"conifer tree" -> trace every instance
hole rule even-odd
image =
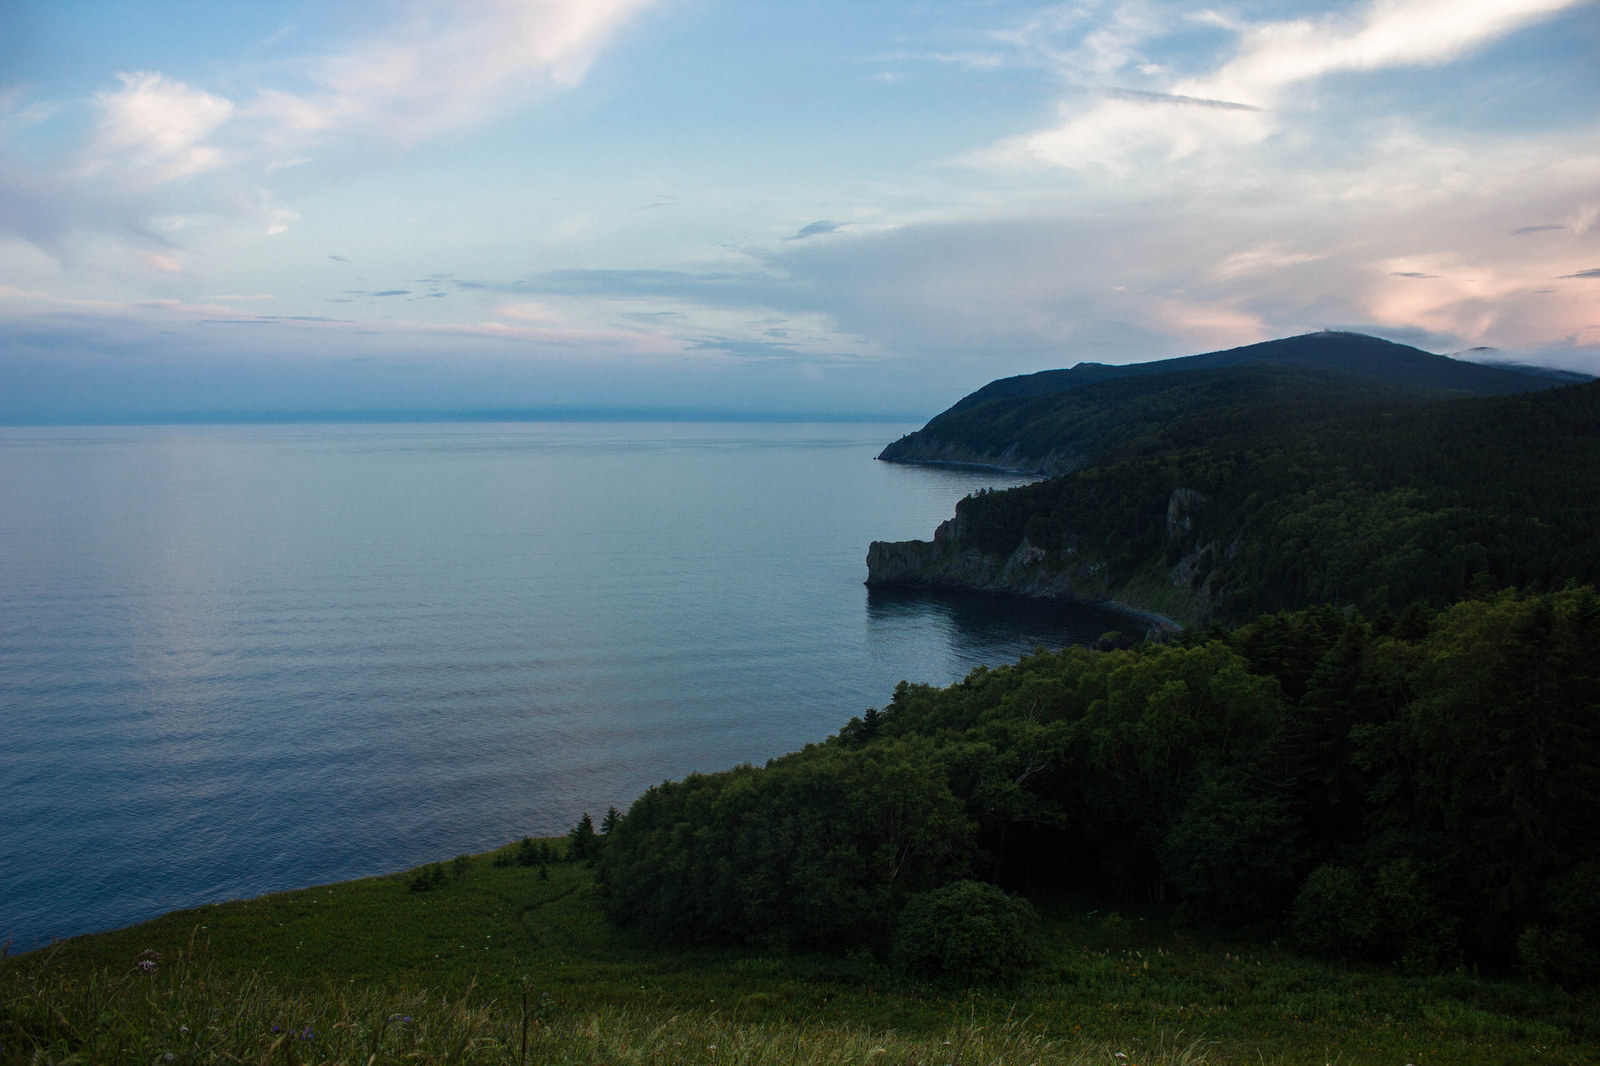
[[[580,820],[568,834],[569,845],[568,857],[574,859],[590,858],[596,852],[598,839],[592,819],[588,812],[584,812]]]

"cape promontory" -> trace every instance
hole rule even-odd
[[[1225,622],[1319,602],[1396,611],[1415,601],[1445,604],[1479,587],[1551,587],[1600,578],[1600,387],[1562,372],[1483,366],[1356,334],[1321,333],[1204,355],[1127,367],[1092,365],[993,382],[883,451],[888,461],[978,463],[1050,476],[1045,481],[965,498],[930,541],[876,542],[869,547],[867,585],[993,592],[1053,600],[1110,603],[1191,623]]]

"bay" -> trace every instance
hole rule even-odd
[[[867,707],[883,705],[900,679],[947,685],[978,665],[1010,662],[1036,647],[1087,641],[1124,623],[1108,612],[987,598],[871,592],[862,585],[870,540],[927,537],[968,491],[1020,482],[1004,474],[875,463],[877,450],[914,426],[871,424],[508,423],[498,424],[0,428],[0,936],[18,949],[211,901],[401,869],[520,837],[564,832],[585,809],[597,816],[666,778],[764,760],[826,736]]]

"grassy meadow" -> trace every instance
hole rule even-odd
[[[870,956],[775,955],[737,948],[679,949],[616,930],[600,912],[593,871],[579,862],[496,866],[482,855],[431,891],[411,891],[411,872],[180,911],[128,929],[72,939],[0,963],[0,1062],[133,1062],[1088,1063],[1129,1066],[1140,1063],[1579,1063],[1600,1061],[1600,995],[1462,973],[1412,975],[1308,959],[1277,943],[1184,928],[1162,910],[1110,909],[1084,900],[1044,903],[1045,962],[1018,986],[982,990],[932,986],[905,980]]]

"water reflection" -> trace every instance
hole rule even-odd
[[[1146,633],[1148,622],[1110,608],[1084,604],[1068,604],[972,592],[873,588],[867,590],[867,628],[874,658],[903,661],[920,659],[925,681],[954,681],[979,665],[995,666],[1010,663],[1042,647],[1052,649],[1073,645],[1089,645],[1112,630],[1138,638]],[[933,649],[927,639],[930,629],[942,634],[941,648]],[[929,654],[941,655],[942,662],[926,660]]]

